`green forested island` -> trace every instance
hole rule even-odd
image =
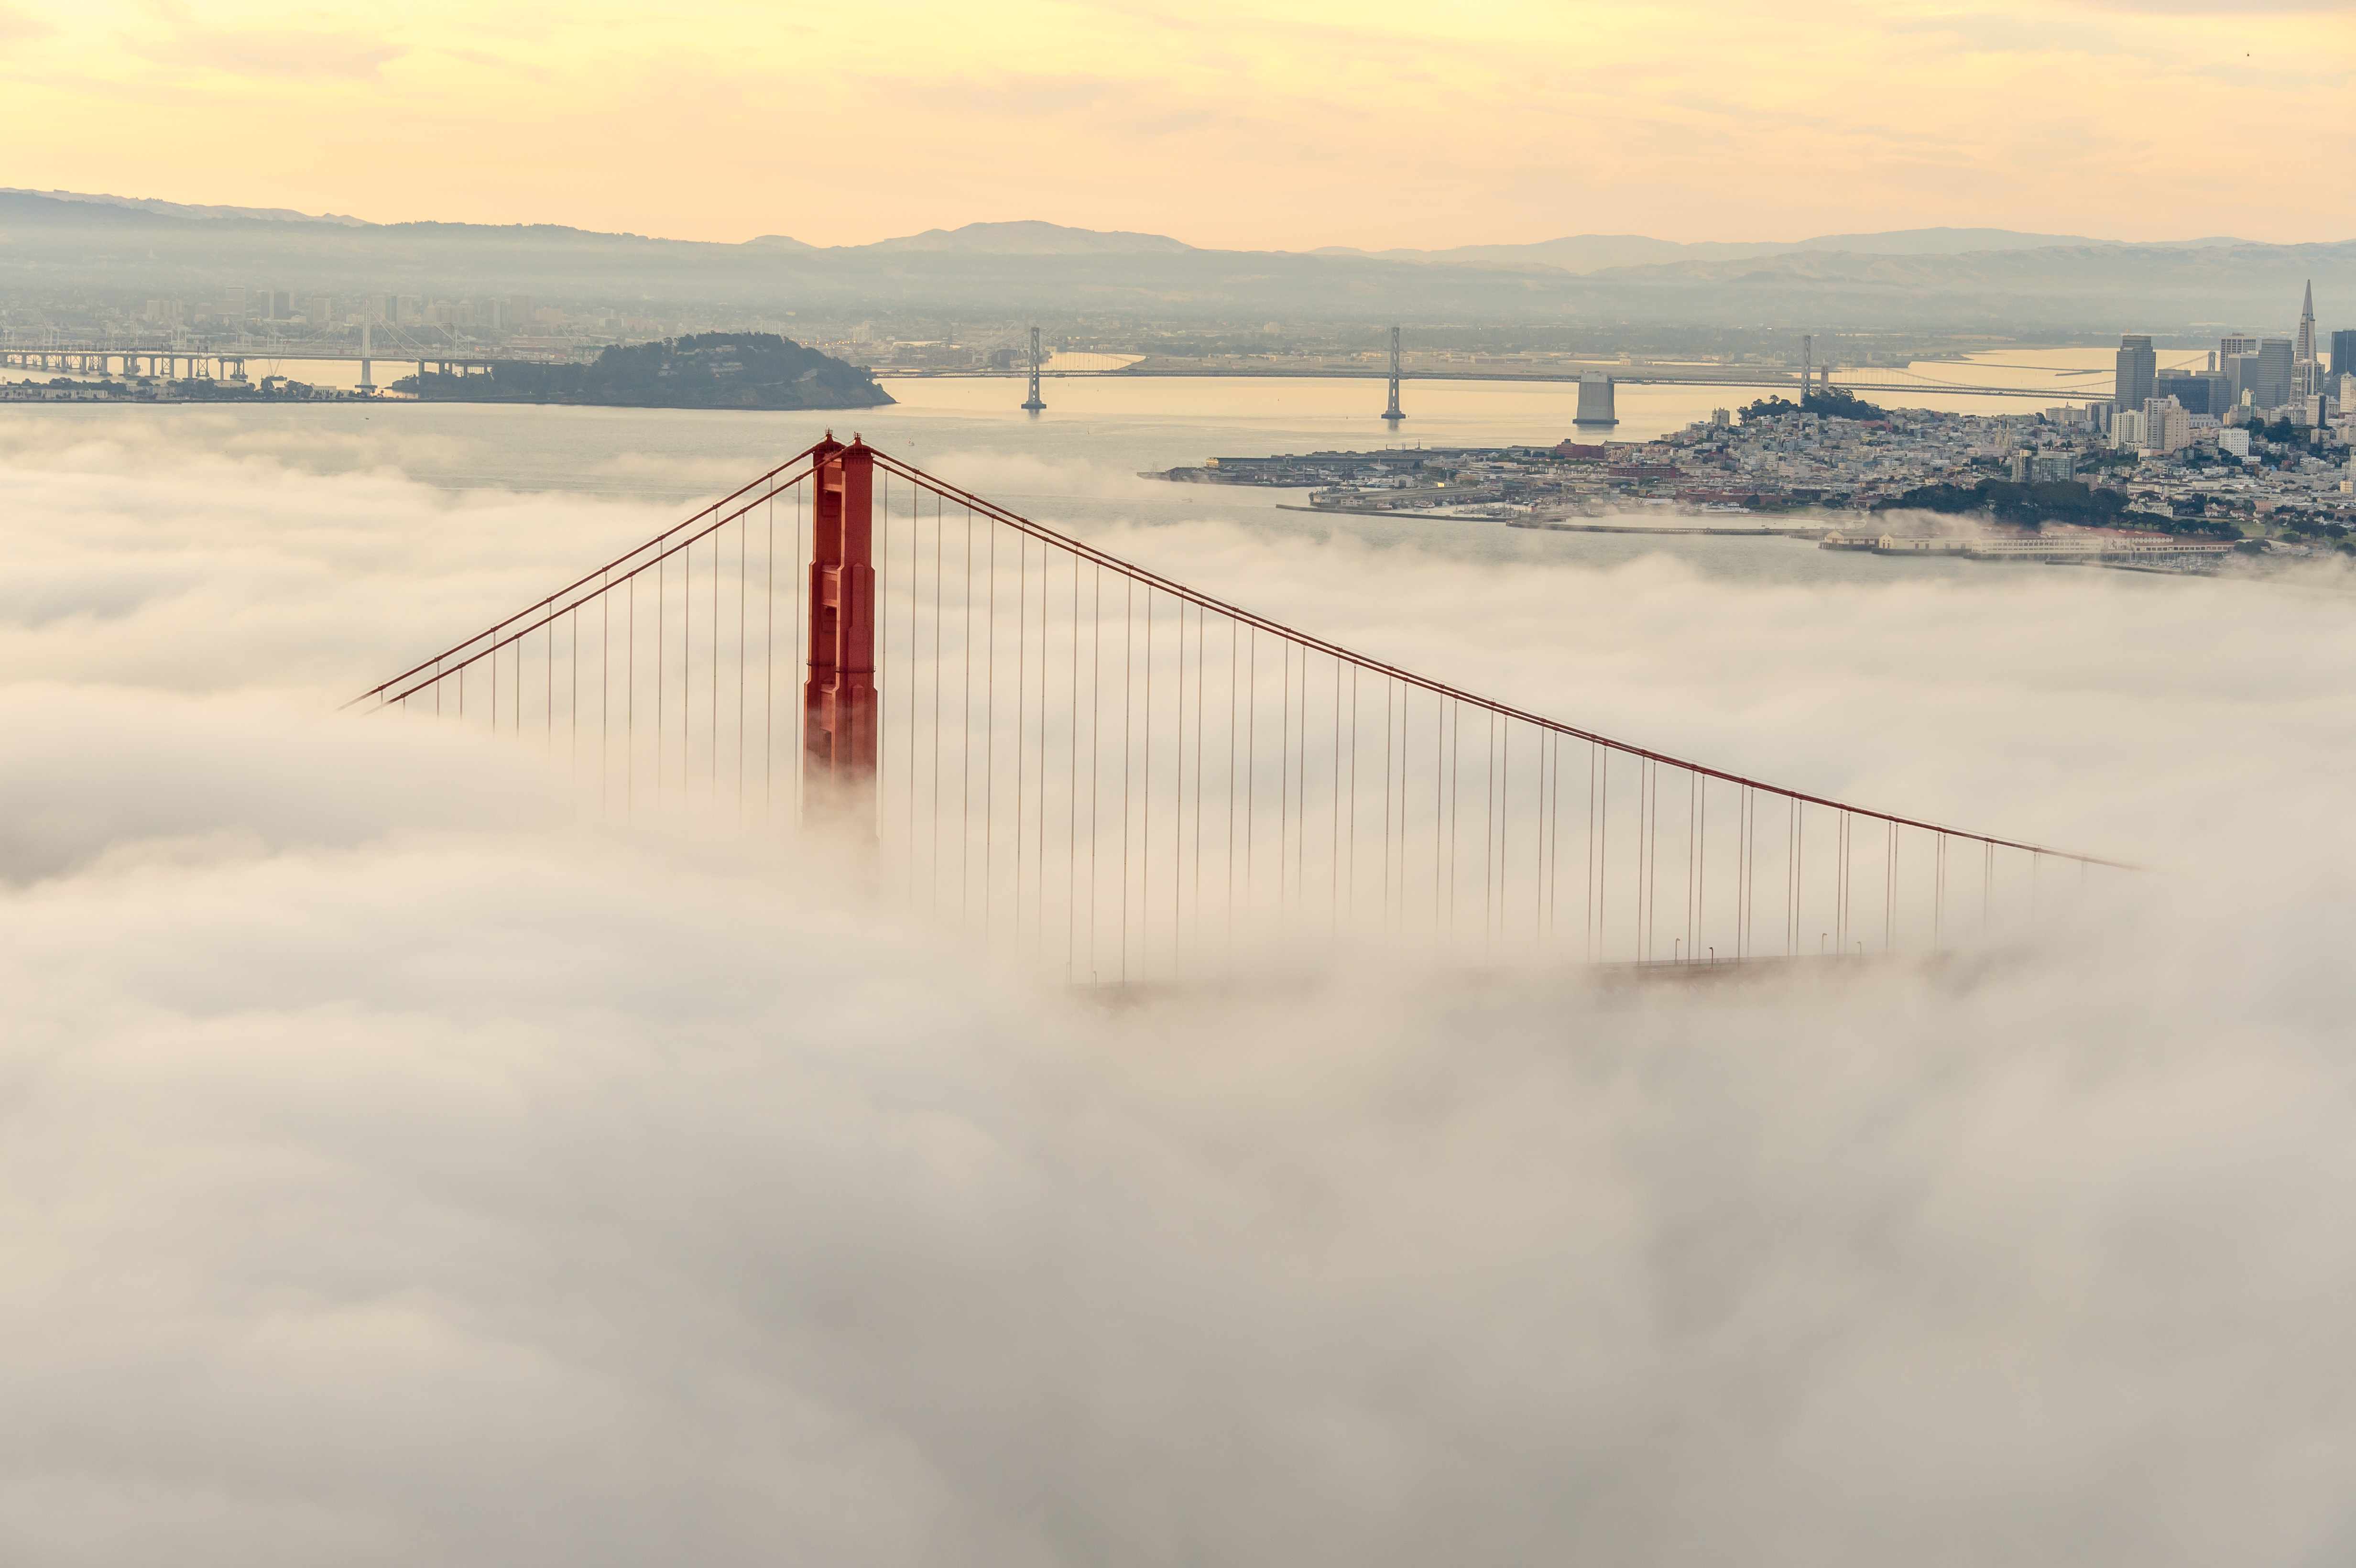
[[[487,375],[428,371],[394,381],[389,389],[433,400],[716,409],[823,410],[864,408],[894,402],[869,371],[774,334],[723,332],[606,348],[589,364],[550,364],[519,360],[494,362]]]

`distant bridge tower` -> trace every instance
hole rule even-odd
[[[1582,375],[1580,379],[1578,406],[1575,424],[1582,426],[1612,426],[1617,425],[1614,384],[1608,373],[1590,371]]]
[[[1022,407],[1027,411],[1034,412],[1043,411],[1046,407],[1041,394],[1041,368],[1043,361],[1041,331],[1034,324],[1029,330],[1029,379],[1028,398]]]
[[[1812,394],[1814,376],[1813,347],[1813,335],[1803,335],[1804,355],[1801,388],[1803,403]]]
[[[1401,371],[1402,359],[1400,326],[1394,325],[1390,331],[1390,353],[1388,384],[1388,404],[1382,418],[1394,423],[1405,418],[1400,402]]]
[[[808,676],[804,697],[804,799],[811,821],[829,817],[874,832],[879,731],[875,666],[875,575],[873,564],[873,453],[857,434],[848,448],[834,441],[830,432],[812,452],[814,501]]]

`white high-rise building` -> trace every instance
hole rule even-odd
[[[2144,439],[2141,445],[2162,453],[2171,453],[2191,443],[2190,414],[2176,398],[2153,399],[2147,403],[2143,411]]]

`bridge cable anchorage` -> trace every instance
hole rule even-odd
[[[2023,929],[2093,871],[2132,867],[1854,805],[1619,741],[1340,646],[1044,527],[871,447],[828,439],[650,539],[346,704],[444,715],[509,740],[537,733],[552,767],[561,724],[566,773],[600,811],[683,817],[740,833],[790,824],[876,846],[894,896],[991,952],[1094,985],[1285,966],[1369,941],[1449,960],[1710,966],[1869,951],[1858,880],[1880,871],[1882,954],[1952,948],[1950,842],[1981,848],[1979,945]],[[1755,931],[1759,871],[1780,849],[1785,869],[1781,957]],[[1580,920],[1560,919],[1566,826],[1583,835]],[[779,688],[779,644],[808,650],[800,692]],[[950,514],[959,534],[959,596],[948,595]],[[1567,772],[1584,742],[1588,774],[1583,808]],[[2047,859],[2080,867],[2068,883],[2041,875]],[[1687,795],[1683,834],[1673,824],[1678,783]]]

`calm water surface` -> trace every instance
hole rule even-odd
[[[822,414],[544,408],[405,403],[123,408],[77,405],[0,407],[0,424],[36,444],[62,444],[111,432],[162,432],[227,451],[262,453],[316,472],[391,467],[434,487],[573,491],[680,507],[730,490],[833,430],[867,440],[1020,512],[1075,531],[1225,517],[1267,532],[1414,544],[1457,557],[1500,561],[1554,560],[1607,566],[1655,552],[1686,559],[1711,575],[1762,581],[1890,581],[1899,575],[1982,575],[2001,568],[1949,560],[1895,560],[1822,551],[1807,541],[1592,535],[1508,528],[1502,522],[1334,517],[1280,509],[1303,505],[1307,493],[1173,485],[1136,476],[1215,456],[1409,445],[1549,444],[1573,433],[1569,384],[1410,382],[1405,401],[1410,417],[1396,434],[1380,421],[1381,384],[1367,382],[1069,378],[1047,382],[1045,414],[1023,414],[1019,379],[889,381],[896,407]],[[1714,389],[1630,387],[1620,391],[1618,438],[1639,439],[1680,427],[1729,400]],[[2043,378],[2062,401],[2094,350],[1982,356],[2003,365],[1924,368],[1944,378]],[[1954,400],[2017,414],[2042,406],[2023,400]]]

